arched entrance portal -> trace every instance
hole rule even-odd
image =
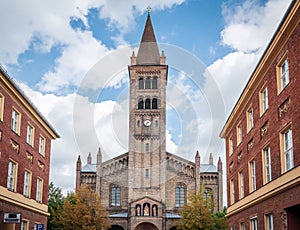
[[[143,223],[139,224],[138,226],[136,226],[135,230],[158,230],[158,229],[154,224],[150,223]]]

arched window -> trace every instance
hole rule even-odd
[[[155,120],[155,127],[158,127],[158,120]]]
[[[141,206],[142,205],[138,204],[136,206],[136,216],[141,216]]]
[[[151,107],[151,102],[150,98],[147,98],[145,101],[145,109],[150,109]]]
[[[150,78],[146,78],[145,83],[145,89],[151,89],[151,79]]]
[[[113,184],[111,185],[110,198],[111,198],[110,201],[110,205],[113,207],[118,207],[122,204],[120,204],[121,198],[120,200],[121,188],[117,185]]]
[[[152,216],[158,216],[158,209],[157,205],[152,205]]]
[[[203,193],[204,201],[206,206],[209,206],[210,211],[213,212],[214,201],[213,200],[213,190],[210,188],[205,188],[205,189]]]
[[[157,78],[156,77],[152,79],[152,89],[157,89]]]
[[[137,123],[137,127],[140,127],[140,120],[138,120]]]
[[[139,78],[139,89],[144,89],[144,79],[143,78]]]
[[[145,146],[145,152],[148,153],[149,151],[149,143],[146,143]]]
[[[185,192],[186,188],[185,185],[183,183],[179,183],[176,185],[175,192],[175,207],[183,207],[185,203],[185,196],[186,190]]]
[[[143,98],[139,98],[138,101],[138,109],[144,109],[144,105]]]
[[[152,100],[152,109],[157,109],[157,100],[158,99],[154,98]]]

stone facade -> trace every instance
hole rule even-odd
[[[98,150],[96,164],[92,163],[91,155],[89,154],[86,165],[82,166],[80,156],[77,161],[76,178],[76,187],[85,182],[96,190],[100,195],[103,205],[110,214],[112,229],[168,229],[174,229],[180,218],[179,212],[187,201],[187,195],[199,189],[201,184],[204,184],[206,197],[212,194],[215,205],[213,211],[219,211],[223,210],[222,197],[222,163],[220,158],[217,167],[213,164],[212,153],[209,164],[200,164],[200,154],[196,152],[195,162],[189,161],[166,151],[166,89],[168,69],[164,52],[159,53],[149,12],[137,56],[134,52],[131,57],[131,65],[129,65],[130,93],[129,128],[129,151],[103,163],[101,149]]]
[[[228,224],[231,229],[254,229],[299,229],[300,223],[300,202],[299,198],[300,188],[299,184],[300,176],[300,160],[299,156],[300,146],[300,125],[299,121],[300,109],[300,39],[300,1],[293,1],[276,32],[259,62],[239,100],[234,108],[223,129],[221,135],[226,141],[226,153],[228,198]],[[238,131],[241,126],[241,133]]]

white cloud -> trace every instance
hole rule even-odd
[[[290,2],[286,0],[272,0],[268,1],[265,5],[259,5],[259,2],[255,0],[245,0],[242,5],[239,5],[233,8],[223,3],[223,14],[225,18],[226,24],[225,28],[221,33],[222,43],[236,50],[246,52],[255,51],[259,49],[265,48],[266,44],[267,44],[278,25]]]

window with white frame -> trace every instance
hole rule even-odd
[[[43,180],[40,178],[37,179],[36,195],[36,201],[38,202],[42,202],[42,196]]]
[[[292,130],[293,129],[289,128],[280,135],[282,135],[283,143],[284,161],[284,171],[287,171],[293,168],[294,166],[293,149],[292,131]]]
[[[264,170],[263,168],[264,178],[264,183],[267,183],[271,181],[272,180],[271,169],[271,159],[270,148],[269,146],[264,149],[263,150],[263,162]]]
[[[44,156],[45,156],[45,138],[41,136],[40,135],[39,142],[39,153]]]
[[[0,93],[0,121],[3,121],[4,109],[4,100],[5,100],[4,96]]]
[[[29,225],[28,220],[22,220],[21,223],[21,230],[28,230],[29,229]]]
[[[28,124],[27,125],[27,135],[26,140],[29,145],[33,146],[34,136],[34,129],[32,125]]]
[[[268,89],[266,86],[260,93],[260,104],[261,114],[263,114],[268,108]]]
[[[251,107],[247,112],[247,130],[248,132],[252,129],[254,125],[253,116],[253,110]]]
[[[239,197],[240,199],[244,198],[244,177],[243,172],[239,172]]]
[[[241,223],[240,224],[240,230],[245,230],[245,223],[243,222]]]
[[[23,194],[26,197],[30,197],[31,181],[31,173],[29,171],[25,170],[24,175],[24,179]]]
[[[12,191],[16,191],[17,172],[17,163],[13,162],[14,161],[9,161],[8,168],[7,184],[7,188]]]
[[[234,204],[235,200],[235,196],[234,185],[234,181],[232,178],[230,181],[230,200],[231,204]]]
[[[20,134],[20,121],[21,117],[20,113],[13,109],[12,112],[12,124],[11,124],[12,126],[11,127],[14,132],[18,134]]]
[[[258,222],[257,217],[250,219],[250,229],[253,230],[258,230]]]
[[[242,141],[242,126],[240,123],[237,127],[237,145],[239,145]]]
[[[252,192],[256,190],[256,177],[255,162],[253,159],[249,164],[249,170],[250,174],[249,172],[250,179],[249,177],[250,185],[250,192]]]
[[[233,144],[232,135],[228,140],[229,155],[229,156],[232,155],[233,151]]]
[[[288,85],[289,81],[289,70],[288,59],[285,59],[281,66],[280,67],[280,74],[281,86],[281,90],[282,90]]]
[[[265,217],[265,229],[268,230],[274,230],[273,221],[273,216],[270,212],[269,214],[266,214]]]

